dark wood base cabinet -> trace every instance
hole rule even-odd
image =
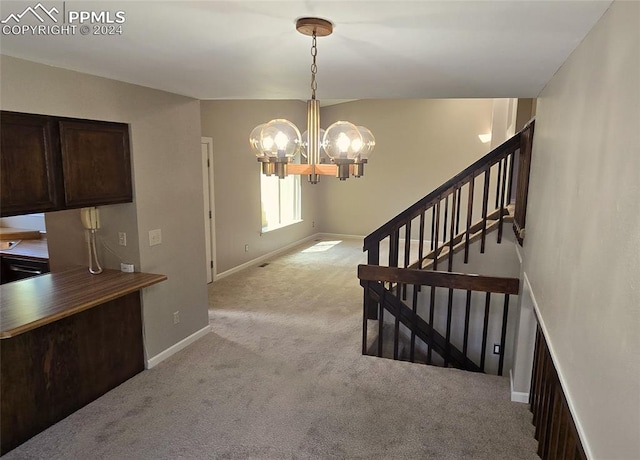
[[[0,350],[1,386],[0,455],[5,453],[127,380],[144,369],[140,292],[134,292],[89,309],[1,341]]]

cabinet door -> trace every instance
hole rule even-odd
[[[132,202],[131,170],[128,125],[120,123],[60,120],[59,124],[64,186],[65,203],[66,207],[92,206],[128,202]]]
[[[1,200],[1,215],[6,216],[34,212],[40,212],[54,210],[60,205],[62,184],[57,154],[58,141],[52,121],[48,116],[15,113],[3,111],[0,116],[1,148],[0,152]]]

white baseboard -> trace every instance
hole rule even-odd
[[[235,267],[215,275],[215,281],[219,280],[248,268],[259,264],[267,260],[286,252],[295,247],[318,238],[332,238],[355,239],[364,239],[364,236],[327,233],[316,233],[307,237],[289,244],[283,247],[258,257]]]
[[[302,239],[289,244],[283,247],[258,257],[242,264],[220,273],[216,273],[214,276],[214,281],[222,279],[245,269],[259,264],[267,260],[286,252],[295,247],[315,239],[327,238],[336,239],[353,239],[364,240],[365,236],[359,235],[342,234],[336,233],[325,233],[319,232]],[[430,241],[426,240],[424,242],[424,247],[426,248],[430,247]],[[419,240],[413,239],[410,241],[417,247]],[[404,240],[400,238],[400,242],[404,243]]]
[[[222,279],[252,266],[257,265],[267,260],[283,253],[299,245],[316,238],[320,234],[314,234],[307,237],[289,244],[281,248],[258,257],[235,267],[220,273],[216,274],[215,281]]]
[[[513,402],[524,403],[528,404],[529,402],[529,398],[530,394],[528,393],[521,392],[517,392],[513,390],[513,375],[511,369],[510,372],[510,383],[511,401]]]
[[[189,345],[205,335],[211,331],[211,326],[207,325],[207,326],[194,333],[160,353],[151,358],[147,359],[145,367],[146,369],[150,369],[154,367],[161,362]]]

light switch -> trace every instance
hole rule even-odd
[[[149,245],[151,246],[158,245],[162,243],[162,238],[161,229],[155,229],[149,231]]]

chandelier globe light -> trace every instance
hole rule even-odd
[[[334,175],[341,180],[346,180],[349,176],[360,177],[364,174],[364,166],[375,146],[375,139],[370,130],[362,126],[357,126],[347,121],[337,121],[325,130],[320,128],[320,103],[316,97],[317,49],[316,37],[329,36],[333,30],[333,24],[327,20],[309,17],[299,19],[296,23],[296,28],[300,33],[312,37],[311,99],[307,101],[307,128],[302,135],[297,127],[291,122],[285,119],[275,119],[257,126],[250,132],[249,143],[252,151],[262,165],[262,173],[268,176],[273,175],[283,178],[290,174],[307,174],[312,184],[318,183],[320,175]],[[331,164],[322,164],[323,153],[331,160]]]

